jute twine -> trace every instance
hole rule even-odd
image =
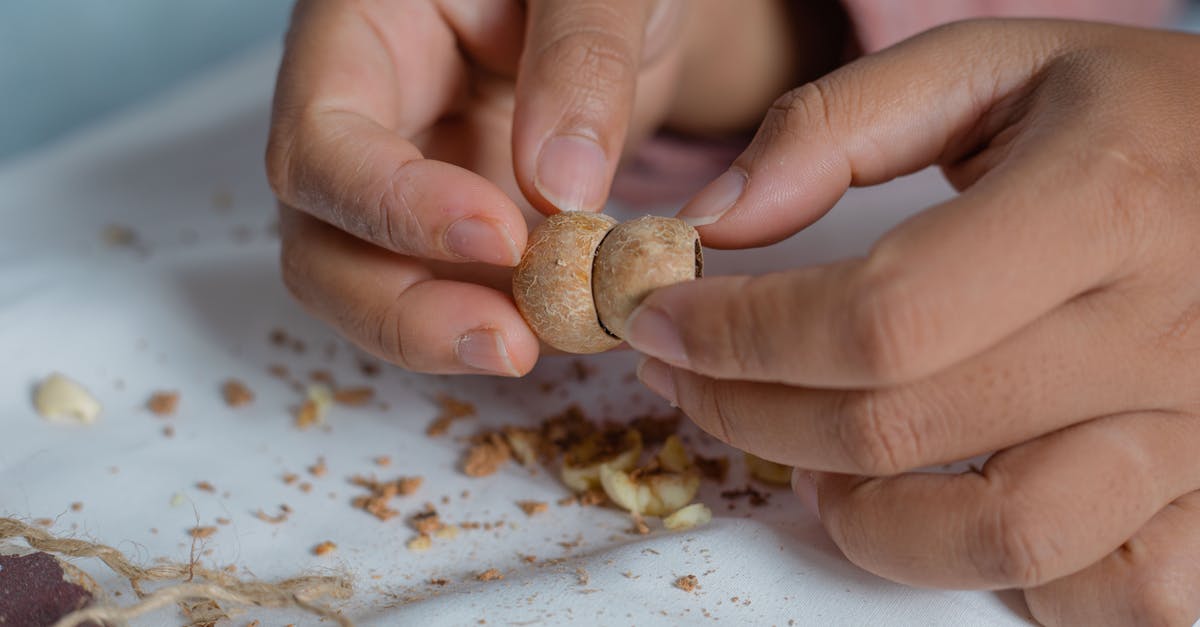
[[[0,540],[21,537],[33,549],[69,557],[96,557],[114,572],[128,580],[140,599],[131,606],[95,606],[76,611],[59,620],[54,627],[74,627],[91,621],[103,624],[123,624],[134,618],[175,603],[202,600],[221,601],[233,604],[269,608],[296,607],[346,627],[353,627],[352,622],[313,600],[324,597],[339,599],[349,598],[353,592],[351,583],[344,578],[329,576],[312,576],[293,578],[273,583],[246,582],[226,572],[207,569],[195,563],[185,564],[170,563],[144,568],[132,563],[117,549],[104,545],[71,538],[59,538],[42,529],[11,518],[0,518]],[[183,581],[146,594],[139,585],[143,582],[162,582]]]

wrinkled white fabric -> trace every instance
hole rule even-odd
[[[226,517],[232,522],[200,545],[203,562],[266,579],[329,571],[353,577],[358,594],[340,608],[361,625],[521,624],[640,625],[698,623],[785,625],[1027,625],[1022,604],[1014,594],[917,590],[880,580],[847,563],[800,504],[786,490],[773,491],[769,507],[728,509],[712,485],[701,494],[717,516],[706,528],[675,534],[628,535],[628,521],[614,510],[553,505],[565,492],[551,474],[509,467],[490,477],[472,480],[456,470],[463,444],[452,437],[430,440],[423,430],[436,411],[431,397],[442,391],[479,405],[480,417],[454,425],[452,436],[467,435],[481,426],[531,422],[577,401],[596,417],[619,418],[666,408],[628,379],[634,357],[620,353],[589,359],[597,374],[582,383],[571,380],[569,359],[547,359],[523,381],[418,376],[386,368],[378,378],[365,379],[346,345],[329,361],[324,348],[336,337],[292,303],[277,277],[277,241],[269,232],[274,206],[260,166],[277,48],[253,54],[161,98],[0,169],[0,505],[0,515],[57,519],[51,530],[110,544],[147,564],[160,557],[186,561],[192,546],[186,530]],[[711,253],[706,267],[715,274],[776,268],[860,253],[891,224],[950,193],[936,173],[928,172],[877,188],[852,192],[830,217],[788,242],[760,251]],[[496,531],[469,531],[420,555],[404,548],[412,533],[402,518],[383,523],[349,506],[358,491],[345,480],[355,473],[425,476],[420,493],[393,502],[407,516],[433,501],[446,521],[506,522]],[[374,384],[390,410],[333,408],[326,429],[296,430],[288,411],[297,394],[266,371],[275,362],[299,374],[324,367],[344,384]],[[100,420],[91,426],[55,424],[38,419],[30,404],[34,382],[57,370],[86,385],[104,404]],[[258,396],[247,408],[229,409],[220,399],[219,384],[228,377],[242,378]],[[159,389],[180,390],[181,402],[174,418],[156,417],[142,408],[148,395]],[[248,610],[235,625],[257,619],[268,625],[315,623],[299,613]],[[108,225],[130,226],[140,236],[140,249],[107,245],[102,234]],[[124,591],[117,603],[130,602],[129,588],[92,560],[78,561],[110,590]],[[304,355],[272,346],[266,338],[276,326],[306,341]],[[525,499],[550,501],[549,512],[528,519],[514,503]],[[285,523],[272,525],[254,518],[258,509],[274,515],[283,503],[295,511]],[[692,442],[711,455],[733,453],[688,429]],[[671,586],[677,576],[696,574],[702,587],[690,594]],[[307,495],[280,478],[291,471],[315,486]],[[505,574],[503,581],[478,582],[472,576],[493,566]],[[327,539],[339,545],[333,554],[316,558],[310,548]],[[139,624],[178,624],[180,619],[166,610]],[[315,478],[305,471],[322,455],[329,473]],[[726,488],[746,482],[739,462]],[[233,207],[214,208],[214,197],[227,194]],[[392,466],[378,469],[370,460],[384,454]],[[213,483],[216,494],[195,489],[198,480]],[[541,383],[566,380],[547,394]]]

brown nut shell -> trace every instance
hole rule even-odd
[[[619,337],[623,336],[628,317],[649,293],[656,289],[700,277],[702,273],[702,255],[698,232],[680,219],[652,216],[645,216],[616,226],[604,238],[597,252],[593,277],[593,294],[600,321],[607,331]]]
[[[513,295],[519,311],[536,334],[550,346],[571,353],[598,353],[619,345],[619,340],[609,335],[600,324],[592,294],[593,265],[597,247],[617,222],[609,216],[582,212],[564,212],[550,217],[531,232],[526,250],[513,275]]]

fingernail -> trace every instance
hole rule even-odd
[[[792,475],[792,487],[794,492],[803,505],[820,520],[819,503],[815,478],[811,472],[800,468],[794,468]]]
[[[636,350],[660,359],[672,365],[683,367],[688,367],[687,354],[680,334],[676,326],[669,317],[660,310],[643,305],[635,309],[626,325],[625,339]]]
[[[519,374],[512,363],[501,334],[494,330],[488,329],[478,329],[469,332],[458,339],[455,346],[455,350],[457,357],[462,364],[479,371],[507,376],[515,376]]]
[[[693,227],[705,226],[716,222],[734,205],[743,192],[747,179],[746,172],[735,167],[728,170],[710,183],[679,212],[678,217]]]
[[[464,259],[499,265],[514,265],[520,260],[520,254],[513,240],[504,227],[491,221],[474,217],[467,217],[454,222],[447,230],[444,236],[446,248],[454,254]]]
[[[677,406],[676,389],[670,367],[660,361],[645,357],[639,364],[637,370],[637,375],[640,381],[649,389],[669,402],[673,406]]]
[[[543,147],[538,159],[534,183],[539,192],[560,211],[599,210],[604,201],[608,176],[608,160],[601,146],[591,139],[577,135],[562,135],[550,139]]]

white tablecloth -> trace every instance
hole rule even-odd
[[[278,281],[272,198],[262,176],[261,157],[278,48],[261,50],[163,97],[0,169],[0,516],[57,519],[51,530],[113,545],[146,564],[160,557],[186,561],[192,545],[186,530],[227,517],[231,522],[202,543],[204,563],[267,579],[328,571],[354,578],[356,595],[338,607],[360,624],[666,624],[717,621],[727,624],[1009,625],[1029,622],[1016,594],[915,590],[872,577],[844,561],[810,514],[785,490],[775,491],[768,507],[727,509],[714,486],[703,490],[717,517],[706,527],[678,534],[628,535],[629,521],[616,510],[556,506],[565,489],[547,472],[534,475],[513,465],[488,478],[470,479],[457,470],[463,444],[452,437],[430,440],[423,429],[436,412],[431,396],[443,391],[478,404],[480,417],[454,426],[454,435],[468,435],[481,426],[531,422],[577,401],[597,417],[621,418],[664,407],[627,378],[635,361],[626,353],[588,359],[597,375],[545,395],[541,383],[571,379],[568,359],[546,359],[527,379],[515,381],[411,375],[388,367],[375,379],[364,379],[350,348],[340,343],[331,361],[324,350],[336,337],[298,309]],[[712,273],[750,271],[859,253],[889,225],[949,192],[935,172],[849,194],[830,217],[795,239],[763,251],[709,255]],[[425,476],[420,495],[394,501],[408,515],[432,500],[447,521],[506,521],[498,531],[469,531],[422,554],[404,548],[412,533],[401,518],[384,523],[350,507],[357,490],[346,479],[355,473]],[[297,394],[266,372],[271,363],[284,363],[294,372],[327,367],[341,383],[372,383],[390,410],[333,408],[326,429],[296,430],[288,411]],[[42,421],[30,406],[33,384],[57,370],[87,385],[105,406],[100,421],[88,427]],[[224,406],[217,389],[226,377],[241,377],[258,395],[253,405],[236,410]],[[142,407],[151,391],[179,389],[182,401],[174,418],[157,418]],[[301,613],[254,610],[238,616],[238,625],[257,618],[267,625],[315,622]],[[124,604],[130,600],[129,587],[92,560],[78,561]],[[305,341],[309,350],[300,355],[271,345],[266,337],[276,326]],[[139,247],[113,247],[102,236],[110,224],[136,230]],[[276,512],[281,503],[295,510],[286,523],[272,525],[254,518],[254,511]],[[551,501],[549,512],[527,518],[514,503],[523,499]],[[700,589],[686,594],[671,583],[686,573],[698,576]],[[290,471],[316,486],[307,494],[280,479]],[[502,581],[477,582],[473,575],[494,566],[505,574]],[[143,621],[147,626],[183,622],[170,610]],[[324,539],[339,545],[333,554],[317,558],[309,550]],[[330,471],[318,479],[304,470],[323,455]],[[373,466],[373,456],[392,457],[389,469]],[[727,488],[745,483],[739,463]],[[194,488],[200,480],[216,486],[215,494]]]

